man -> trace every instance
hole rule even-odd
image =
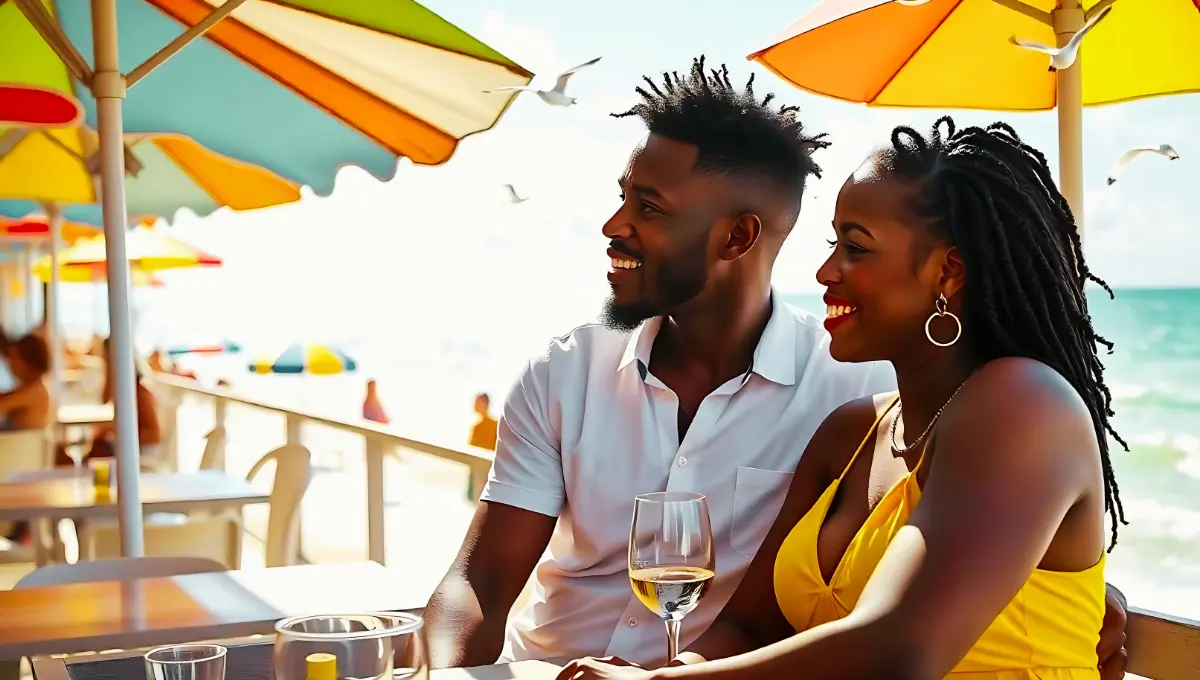
[[[770,286],[774,261],[800,210],[806,179],[820,173],[810,154],[828,143],[805,132],[794,107],[775,107],[746,88],[732,87],[725,69],[706,74],[702,57],[687,75],[637,89],[644,101],[618,117],[637,116],[649,127],[649,138],[635,150],[619,183],[623,204],[602,228],[609,241],[611,295],[600,325],[586,325],[553,342],[546,353],[530,362],[508,396],[501,419],[495,464],[461,551],[425,611],[434,667],[488,664],[496,660],[611,655],[647,666],[665,662],[666,642],[663,624],[632,595],[627,576],[627,541],[634,495],[655,491],[692,491],[708,497],[716,554],[716,577],[708,594],[683,622],[680,649],[696,638],[726,603],[778,512],[801,452],[827,414],[850,399],[895,389],[895,377],[886,364],[839,364],[831,359],[821,321],[786,305]],[[537,566],[531,602],[506,626],[508,613]]]

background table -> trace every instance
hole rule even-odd
[[[115,582],[102,582],[0,591],[0,661],[29,656],[150,647],[161,645],[274,633],[274,623],[290,616],[335,612],[408,611],[421,610],[431,594],[431,584],[417,583],[372,561],[224,572]]]
[[[111,422],[114,418],[114,408],[112,403],[107,404],[72,404],[59,407],[57,415],[59,426],[75,426],[90,425]]]
[[[216,511],[269,501],[269,492],[260,490],[244,480],[219,471],[202,471],[190,473],[145,473],[140,476],[140,493],[144,512],[167,512],[184,513],[196,510]],[[116,492],[111,493],[110,502],[98,503],[90,476],[81,478],[71,475],[23,483],[17,482],[0,484],[0,520],[16,520],[109,517],[116,517]]]

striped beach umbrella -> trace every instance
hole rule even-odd
[[[251,210],[297,201],[301,196],[299,183],[264,169],[209,150],[185,135],[170,133],[127,133],[124,137],[126,163],[126,207],[129,214],[160,217],[170,221],[184,207],[203,217],[224,206],[238,210]],[[99,143],[95,131],[85,125],[66,128],[22,131],[0,158],[0,216],[19,218],[41,210],[44,202],[65,204],[62,214],[66,221],[102,225],[101,209],[94,175]]]
[[[234,342],[226,340],[220,342],[209,344],[197,344],[179,345],[171,347],[167,350],[167,356],[178,356],[192,354],[215,355],[217,354],[238,353],[242,350],[241,346]]]
[[[289,346],[280,353],[261,357],[250,363],[249,368],[253,373],[264,374],[272,373],[283,374],[299,374],[330,375],[346,372],[351,372],[357,370],[357,362],[335,347],[316,343],[297,343]]]
[[[198,152],[185,143],[147,144],[130,139],[138,134],[174,132],[216,154],[255,164],[325,196],[333,190],[335,173],[346,164],[358,165],[383,181],[393,177],[399,157],[434,166],[448,160],[462,138],[492,128],[516,94],[488,94],[485,90],[529,84],[533,74],[413,0],[116,0],[116,24],[119,28],[118,60],[129,89],[122,106],[128,154],[149,168],[165,161],[194,157]],[[16,0],[0,3],[0,73],[5,81],[75,96],[81,103],[86,127],[98,128],[96,97],[71,71],[93,68],[90,57],[68,66],[42,37],[29,16],[50,24],[84,56],[93,54],[93,4],[83,0],[51,3]],[[75,204],[96,203],[91,175],[62,148],[88,156],[88,144],[79,129],[44,130],[47,134],[27,134],[16,169],[0,163],[0,196]],[[215,10],[235,9],[167,61],[144,61]],[[49,189],[20,168],[30,159],[57,181]],[[135,207],[137,176],[127,184],[127,211],[132,214],[165,214]],[[21,216],[36,205],[0,205],[0,215]],[[83,220],[83,212],[74,209],[66,217]],[[193,201],[212,204],[198,192]]]

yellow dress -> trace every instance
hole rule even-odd
[[[984,678],[1000,680],[1057,679],[1098,679],[1096,648],[1105,608],[1104,556],[1095,565],[1081,572],[1034,571],[1010,603],[1002,611],[951,673],[956,678]],[[922,496],[914,471],[899,481],[883,497],[848,546],[829,583],[825,583],[817,558],[817,536],[839,485],[863,448],[873,443],[879,423],[898,400],[893,400],[877,419],[841,475],[825,491],[806,515],[796,524],[780,548],[774,570],[774,585],[780,609],[797,633],[843,617],[853,610],[868,580],[896,532],[905,524]]]

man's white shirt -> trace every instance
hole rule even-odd
[[[704,631],[728,601],[778,513],[798,461],[813,433],[831,411],[852,399],[896,389],[894,373],[888,363],[842,364],[828,356],[828,336],[818,318],[785,304],[773,290],[772,313],[746,374],[728,381],[703,400],[681,443],[678,436],[676,395],[648,371],[650,353],[662,319],[651,319],[631,335],[588,324],[553,342],[545,354],[531,361],[509,394],[500,420],[495,461],[481,499],[559,518],[548,548],[537,568],[534,591],[527,606],[509,622],[502,660],[515,660],[612,654],[640,664],[661,663],[666,656],[664,624],[633,596],[627,574],[627,548],[635,495],[659,491],[698,492],[708,498],[716,558],[716,578],[699,607],[684,619],[679,648],[683,649]]]

